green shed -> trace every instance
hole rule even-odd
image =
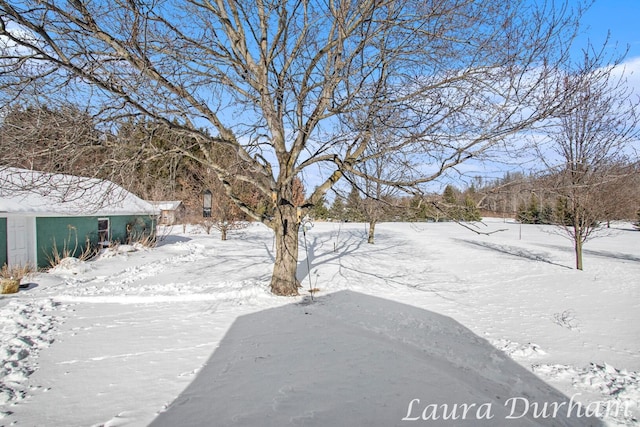
[[[40,268],[49,266],[52,260],[64,256],[79,256],[88,246],[94,248],[115,242],[126,243],[155,235],[158,210],[154,205],[141,199],[110,181],[68,175],[52,174],[14,168],[2,168],[0,172],[0,264],[17,265],[32,264]]]

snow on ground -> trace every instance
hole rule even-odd
[[[640,233],[621,224],[585,245],[585,271],[574,271],[572,244],[548,227],[526,226],[495,220],[477,225],[481,231],[503,230],[490,235],[477,235],[453,223],[379,224],[375,245],[367,245],[365,224],[318,223],[305,235],[309,259],[302,243],[299,273],[304,288],[300,298],[280,298],[269,294],[268,287],[274,254],[272,233],[260,224],[231,234],[228,241],[177,226],[160,234],[167,235],[155,249],[121,246],[88,263],[70,259],[51,272],[34,276],[28,289],[0,299],[0,425],[32,426],[53,425],[80,426],[252,425],[506,425],[640,425],[640,253]],[[306,290],[320,288],[312,301]]]
[[[59,322],[59,318],[49,313],[55,310],[56,304],[50,299],[42,299],[30,301],[21,301],[16,299],[0,309],[0,352],[3,362],[0,372],[0,405],[4,405],[22,400],[29,394],[26,384],[29,376],[36,368],[37,357],[40,350],[47,347],[54,341],[55,327]],[[6,413],[0,412],[0,416]]]

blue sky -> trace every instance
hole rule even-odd
[[[581,19],[581,33],[574,45],[575,54],[578,55],[582,49],[586,47],[589,40],[596,49],[600,48],[606,40],[608,32],[610,37],[608,45],[610,55],[616,53],[622,54],[628,49],[622,68],[627,82],[636,95],[640,96],[640,0],[596,0]],[[478,175],[485,177],[495,177],[503,174],[504,166],[500,164],[490,163],[479,165],[473,162],[468,162],[459,167],[469,178]],[[591,0],[568,0],[569,6],[575,6],[581,3],[589,2]],[[462,178],[454,184],[461,187],[469,184],[468,178]],[[442,185],[448,182],[445,178]],[[539,4],[545,0],[539,0]],[[508,164],[507,169],[512,166]],[[459,178],[455,176],[454,181]]]
[[[624,74],[628,85],[636,95],[640,96],[640,0],[596,0],[586,13],[582,21],[582,28],[584,33],[577,41],[576,50],[586,46],[588,38],[595,47],[601,46],[606,39],[608,30],[610,33],[609,47],[614,48],[616,53],[624,53],[627,48],[629,49],[623,64],[620,69]],[[569,0],[576,3],[580,0]]]
[[[605,41],[608,30],[611,34],[610,40],[612,45],[618,42],[620,51],[624,51],[629,44],[628,60],[635,58],[640,57],[640,0],[596,0],[584,16],[583,21],[583,28],[587,34],[580,39],[583,41],[588,37],[597,47]]]

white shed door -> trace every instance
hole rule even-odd
[[[35,223],[34,218],[18,217],[7,217],[7,248],[8,266],[30,264],[35,266],[34,242],[34,227]]]

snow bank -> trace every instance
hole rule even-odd
[[[55,266],[49,269],[48,273],[52,274],[65,275],[76,275],[88,272],[92,269],[92,265],[88,263],[77,258],[72,257],[68,257],[60,260],[60,262]]]

